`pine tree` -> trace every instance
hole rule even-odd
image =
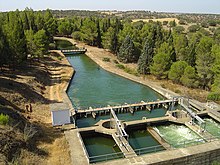
[[[47,9],[44,15],[44,23],[45,21],[44,26],[44,30],[45,30],[47,35],[50,39],[51,42],[53,39],[53,37],[56,33],[57,29],[57,25],[56,18],[55,20],[50,10],[48,9]]]
[[[8,14],[8,18],[9,18],[7,23],[5,26],[5,30],[7,33],[7,40],[9,44],[9,48],[11,53],[12,61],[13,66],[14,66],[21,63],[23,61],[27,59],[27,55],[26,40],[24,33],[23,26],[18,11],[14,12],[9,12]]]
[[[126,36],[126,37],[121,46],[117,55],[119,60],[120,61],[125,63],[136,62],[138,58],[135,51],[135,47],[133,42],[130,37],[131,36]]]
[[[147,74],[150,73],[150,66],[152,62],[154,53],[154,45],[153,41],[151,37],[147,38],[149,39],[146,39],[142,52],[142,53],[138,61],[138,72],[143,74]]]
[[[4,64],[8,64],[10,60],[10,52],[8,42],[7,44],[5,33],[4,35],[2,27],[0,24],[0,66],[1,68]],[[1,24],[1,20],[0,22]]]
[[[157,53],[153,58],[153,64],[150,68],[150,70],[151,74],[155,75],[158,79],[162,79],[167,78],[170,67],[172,63],[171,55],[172,53],[172,47],[170,47],[168,43],[164,42],[157,51]]]
[[[101,32],[100,29],[99,20],[97,20],[97,40],[96,38],[98,48],[101,48],[102,46]]]
[[[211,53],[212,45],[213,45],[213,41],[211,38],[207,37],[203,37],[200,41],[196,49],[196,67],[201,84],[203,89],[210,88],[211,84],[213,80],[213,73],[211,69],[214,62],[214,57]]]

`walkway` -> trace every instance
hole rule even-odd
[[[122,109],[139,107],[154,106],[168,104],[172,104],[174,102],[178,102],[178,100],[160,100],[156,101],[150,102],[145,102],[143,101],[139,103],[129,104],[120,105],[116,106],[110,106],[98,108],[94,108],[94,110],[91,106],[89,109],[82,110],[78,110],[77,113],[89,113],[101,111],[110,111],[110,109],[114,109],[112,110],[118,109]]]

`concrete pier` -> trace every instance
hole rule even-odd
[[[109,112],[111,108],[112,109],[115,111],[119,112],[122,111],[131,111],[129,112],[133,113],[134,109],[142,109],[147,107],[147,109],[151,111],[152,109],[164,106],[167,107],[173,104],[177,104],[178,102],[178,100],[159,100],[157,101],[147,102],[141,101],[140,103],[128,104],[113,106],[109,106],[105,107],[95,108],[89,107],[88,109],[82,110],[78,110],[77,112],[78,114],[82,113],[91,114],[92,112],[99,113],[103,111],[106,111]]]
[[[208,113],[208,115],[217,121],[220,122],[220,112],[219,112],[215,110],[209,110]]]
[[[151,127],[147,127],[147,131],[162,145],[166,150],[170,150],[171,148],[171,147],[158,133]]]
[[[165,122],[170,121],[170,117],[168,116],[164,117],[152,118],[147,119],[147,118],[143,120],[139,120],[133,121],[124,122],[126,126],[135,125],[143,124],[152,123],[152,124],[155,123]]]

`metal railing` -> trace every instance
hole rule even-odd
[[[92,107],[93,109],[105,107],[108,107],[109,105],[113,107],[116,106],[123,106],[127,104],[137,104],[142,102],[142,101],[146,103],[149,102],[160,101],[167,100],[165,99],[161,99],[151,100],[147,100],[143,99],[140,101],[130,101],[122,99],[117,103],[111,104],[104,105],[106,104],[95,104],[88,106],[84,106],[80,105],[78,106],[78,110],[82,110],[89,109],[89,107]]]
[[[220,139],[220,136],[212,136],[212,137],[204,139],[205,138],[198,138],[191,140],[187,140],[179,143],[175,145],[173,144],[171,144],[171,146],[173,149],[182,148],[187,148],[185,147],[201,144],[203,143],[215,141]]]
[[[93,156],[89,157],[89,162],[92,163],[100,162],[105,161],[116,159],[125,158],[124,154],[122,152],[118,152],[116,153],[108,154],[96,156]]]
[[[125,155],[124,156],[123,152],[117,152],[119,153],[105,154],[106,155],[92,156],[88,157],[90,163],[94,163],[104,161],[112,160],[114,159],[125,158]],[[165,150],[163,146],[161,145],[156,146],[149,147],[137,149],[134,150],[137,155],[141,155],[144,154],[153,153],[161,151],[164,151]],[[128,155],[130,154],[126,154],[126,156],[130,156]],[[132,153],[129,155],[133,155],[133,153]]]
[[[89,157],[89,155],[86,148],[83,140],[79,131],[77,133],[81,143],[84,151],[86,155],[88,162],[90,162]]]
[[[198,138],[193,140],[189,140],[181,142],[175,145],[173,144],[169,145],[169,148],[166,149],[171,149],[186,148],[186,147],[200,144],[208,142],[216,141],[214,140],[220,139],[220,136],[215,136],[208,139]],[[87,154],[90,163],[94,163],[99,162],[112,160],[114,159],[125,158],[125,155],[121,152],[116,153],[108,154],[96,156],[88,156]],[[157,145],[157,146],[148,147],[137,149],[134,150],[137,155],[140,155],[153,153],[167,150],[161,145]],[[127,157],[130,154],[126,154]],[[131,155],[133,155],[132,153]]]
[[[153,153],[161,151],[164,151],[165,149],[162,145],[158,145],[156,146],[148,147],[137,149],[134,150],[137,155],[148,154],[149,153]]]

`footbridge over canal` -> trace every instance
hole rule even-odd
[[[85,54],[87,50],[88,49],[83,48],[82,49],[78,49],[66,50],[64,49],[60,50],[64,55],[68,55],[77,54]]]

